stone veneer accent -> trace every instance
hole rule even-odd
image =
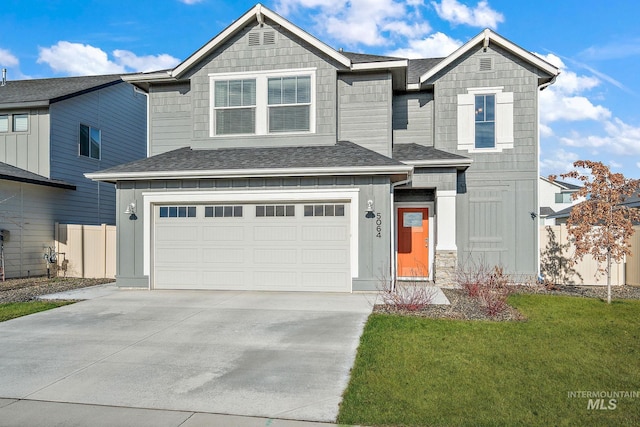
[[[451,286],[455,285],[455,280],[457,264],[457,251],[436,251],[435,258],[434,282],[436,286]]]

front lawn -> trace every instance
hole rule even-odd
[[[23,316],[55,308],[73,303],[72,301],[31,301],[27,302],[21,302],[0,304],[0,322]]]
[[[523,322],[467,321],[373,314],[365,327],[348,388],[345,392],[338,419],[340,423],[369,425],[428,426],[600,425],[622,426],[640,425],[640,300],[615,301],[610,305],[597,299],[542,295],[513,295],[508,301],[529,319]],[[610,397],[605,394],[603,402],[595,403],[582,395],[570,392],[633,392],[636,397],[619,397],[614,403],[615,409],[593,409],[593,405],[611,406]]]

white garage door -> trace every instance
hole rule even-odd
[[[278,202],[249,204],[187,204],[154,206],[154,232],[153,281],[155,289],[198,289],[308,291],[351,291],[349,203],[341,202],[285,203]]]

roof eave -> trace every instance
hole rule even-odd
[[[445,167],[468,168],[473,163],[473,159],[438,159],[434,160],[400,160],[404,163],[416,167]]]
[[[392,166],[376,166],[317,168],[300,168],[296,169],[286,168],[260,169],[237,169],[215,170],[191,170],[146,172],[86,173],[85,177],[97,181],[115,182],[119,181],[142,180],[179,179],[202,179],[225,178],[278,177],[297,176],[376,175],[409,174],[414,168],[410,165],[396,165]]]
[[[494,43],[508,50],[512,53],[542,70],[550,75],[550,81],[559,74],[559,69],[541,58],[513,43],[494,32],[489,29],[483,31],[455,51],[434,67],[423,74],[420,78],[420,84],[423,84],[473,48],[480,43]]]
[[[47,107],[51,104],[49,100],[37,100],[39,101],[18,102],[0,103],[0,109],[13,109],[34,108]]]
[[[324,53],[337,61],[346,67],[351,68],[351,63],[350,59],[288,21],[269,9],[258,3],[251,9],[197,51],[190,56],[170,72],[171,76],[175,78],[179,78],[183,75],[193,66],[244,27],[250,22],[260,16],[266,17]]]

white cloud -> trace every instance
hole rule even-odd
[[[88,75],[111,74],[154,70],[173,67],[180,61],[166,54],[138,57],[134,53],[123,50],[115,50],[113,54],[114,60],[110,59],[107,53],[101,49],[93,46],[65,41],[60,41],[56,44],[47,48],[39,48],[40,52],[37,62],[47,64],[56,72],[69,75]]]
[[[179,63],[179,60],[167,54],[140,56],[135,55],[134,53],[126,50],[114,50],[113,55],[117,62],[123,65],[128,69],[140,72],[145,72],[173,68]]]
[[[490,7],[487,1],[480,1],[475,8],[471,8],[465,5],[460,3],[456,0],[443,0],[439,3],[435,2],[431,2],[439,17],[454,24],[466,24],[471,26],[497,28],[498,24],[504,21],[504,16]]]
[[[18,58],[14,55],[8,50],[6,49],[0,48],[0,66],[5,67],[14,67],[18,66],[19,62]]]
[[[554,135],[554,133],[552,129],[547,125],[541,123],[539,126],[540,133],[541,137],[549,137]]]
[[[417,40],[411,40],[407,43],[410,45],[406,48],[398,49],[387,54],[387,55],[407,58],[424,58],[443,57],[447,56],[453,52],[464,43],[439,32],[431,35],[423,39]]]
[[[575,161],[579,160],[579,154],[565,150],[561,148],[551,153],[541,153],[540,166],[542,176],[546,176],[550,174],[559,174],[567,172],[574,169],[573,164]]]
[[[604,126],[605,135],[586,135],[574,134],[560,139],[563,145],[574,147],[587,148],[600,150],[604,150],[609,153],[626,156],[636,156],[640,155],[640,127],[636,127],[625,123],[617,117],[612,120],[605,121]]]
[[[317,31],[341,44],[348,46],[364,45],[369,46],[382,46],[391,44],[393,40],[401,38],[418,38],[428,34],[431,30],[429,23],[421,15],[420,10],[423,6],[423,2],[419,0],[303,0],[279,0],[276,4],[276,10],[283,15],[288,15],[300,13],[313,20]]]
[[[621,163],[617,162],[614,160],[609,160],[608,163],[610,168],[616,168],[618,169],[623,167],[623,165]]]

